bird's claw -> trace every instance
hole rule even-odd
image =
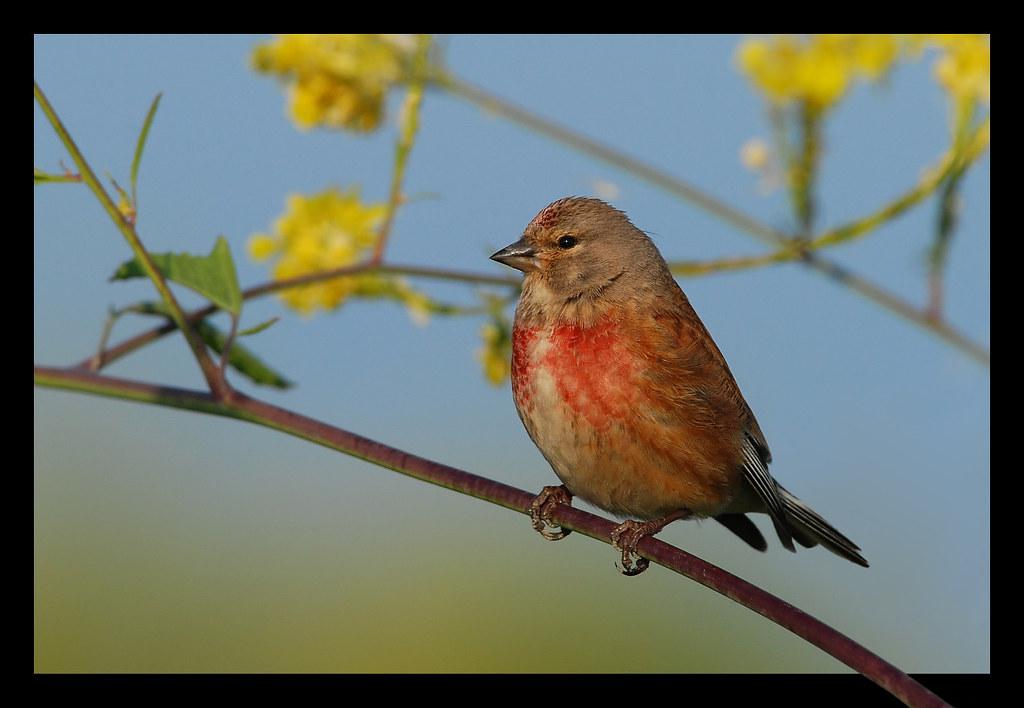
[[[660,530],[660,527],[656,527],[651,524],[632,520],[627,520],[614,529],[610,535],[610,539],[614,548],[621,551],[621,564],[616,561],[616,566],[622,574],[630,577],[638,575],[646,570],[650,564],[649,560],[638,555],[636,548],[639,542],[645,537]]]
[[[530,507],[530,515],[533,528],[547,540],[556,541],[566,537],[570,534],[572,530],[564,529],[550,519],[550,515],[557,505],[571,505],[573,495],[561,484],[560,486],[545,486],[539,495],[535,498]]]

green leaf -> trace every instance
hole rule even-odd
[[[253,327],[241,331],[236,334],[240,337],[253,335],[266,329],[275,324],[281,317],[276,316],[268,320]]]
[[[223,236],[219,236],[209,256],[196,256],[186,253],[149,254],[156,267],[167,279],[191,289],[208,299],[226,311],[238,316],[241,311],[242,298],[235,267],[228,242]],[[121,264],[110,280],[121,280],[148,276],[139,260],[134,258]]]
[[[147,137],[159,104],[162,97],[162,93],[158,93],[155,97],[145,118],[138,140],[131,168],[130,178],[131,198],[131,204],[137,205],[137,177],[139,168]]]
[[[246,347],[240,344],[236,339],[232,344],[228,360],[228,365],[257,384],[284,389],[295,385],[279,373],[271,368]],[[206,343],[217,353],[221,355],[227,337],[222,331],[204,319],[196,325],[196,330]]]
[[[257,384],[285,389],[294,386],[292,382],[266,364],[250,350],[239,343],[236,338],[228,359],[228,365]],[[205,319],[194,325],[197,332],[208,346],[218,354],[222,353],[226,335],[217,327]],[[171,321],[171,314],[164,303],[148,301],[135,304],[121,309],[118,314],[129,312],[138,314],[164,317]],[[273,320],[257,326],[264,329],[272,324]]]
[[[48,183],[53,182],[81,182],[79,175],[67,174],[57,175],[45,172],[38,168],[34,168],[34,184]]]

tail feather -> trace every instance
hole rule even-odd
[[[720,523],[756,550],[763,552],[767,550],[767,542],[755,524],[744,514],[732,513],[734,514],[721,514],[714,518]]]
[[[858,546],[835,528],[803,502],[779,485],[787,520],[793,532],[793,537],[796,541],[807,548],[819,544],[836,554],[864,567],[870,566],[864,557],[860,555]]]

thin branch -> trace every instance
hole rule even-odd
[[[975,160],[979,158],[988,144],[989,128],[989,119],[986,118],[963,147],[951,149],[939,161],[937,165],[927,170],[925,175],[917,184],[870,215],[825,231],[807,243],[807,247],[815,249],[835,245],[863,237],[882,224],[889,221],[905,212],[928,197],[955,175],[965,171]]]
[[[675,261],[667,263],[672,273],[686,277],[698,277],[718,273],[751,269],[779,263],[790,262],[800,259],[802,251],[799,247],[789,247],[773,252],[757,256],[748,256],[732,257],[703,261]]]
[[[521,278],[423,266],[363,263],[259,284],[242,291],[243,301],[290,288],[363,273],[380,273],[515,288],[521,287]],[[928,314],[908,305],[899,298],[836,265],[830,275],[834,280],[843,282],[867,297],[890,309],[897,310],[905,317],[916,321],[923,327],[961,349],[984,364],[989,365],[989,351],[945,323],[931,319]],[[811,259],[806,249],[794,245],[769,254],[704,261],[681,261],[668,263],[672,272],[685,277],[696,277],[763,266],[771,264]],[[136,335],[77,364],[77,368],[96,371],[151,342],[177,330],[176,324],[168,323]],[[219,307],[208,305],[188,313],[186,320],[193,324],[217,312]]]
[[[765,225],[686,182],[612,148],[583,136],[571,129],[536,115],[450,74],[438,74],[430,78],[433,84],[492,112],[621,169],[688,201],[763,241],[787,249],[792,240],[791,235]],[[989,354],[986,348],[934,319],[927,312],[838,265],[819,257],[811,258],[799,257],[797,261],[851,288],[892,312],[928,330],[985,365],[989,365]],[[829,244],[867,233],[874,225],[854,223],[854,229],[848,225],[825,233],[822,237]],[[890,217],[912,204],[913,200],[895,208]],[[984,131],[987,138],[987,119]]]
[[[342,277],[368,273],[400,275],[478,284],[519,288],[522,280],[514,276],[503,276],[432,267],[385,264],[376,265],[368,262],[263,283],[249,288],[241,292],[244,301],[286,289]],[[128,339],[77,364],[75,368],[96,371],[151,342],[161,338],[177,329],[177,324],[167,323]],[[194,324],[217,312],[220,308],[210,303],[187,314],[185,320]]]
[[[816,197],[814,192],[820,155],[820,142],[821,112],[816,108],[803,104],[800,109],[799,123],[800,127],[800,150],[788,167],[791,177],[791,195],[799,224],[799,238],[807,240],[810,236],[817,212]]]
[[[450,74],[431,77],[434,84],[489,111],[507,118],[541,134],[568,145],[604,162],[611,164],[690,202],[744,231],[753,235],[768,243],[776,243],[788,239],[789,235],[765,225],[737,209],[685,181],[552,121],[545,119]]]
[[[809,244],[792,243],[792,245],[774,252],[758,256],[735,257],[708,261],[682,261],[669,263],[670,270],[675,274],[691,277],[747,269],[785,262],[800,262],[807,263],[827,274],[834,282],[842,283],[867,298],[917,324],[924,329],[955,347],[985,366],[990,366],[990,353],[987,349],[944,321],[934,317],[930,309],[918,309],[901,298],[839,265],[825,260],[808,248]]]
[[[237,334],[239,320],[239,316],[233,313],[229,313],[231,322],[229,331],[222,349],[219,367],[223,377],[230,358],[231,349]]]
[[[487,274],[424,266],[388,264],[375,264],[370,262],[356,264],[267,282],[243,291],[243,300],[303,285],[316,283],[335,278],[366,273],[403,275],[486,285],[520,287],[521,279],[515,276],[507,276]]]
[[[108,343],[114,325],[124,311],[125,310],[118,310],[111,306],[108,312],[97,348],[94,356],[90,358],[90,365],[87,367],[92,370],[98,370]]]
[[[392,228],[396,212],[402,199],[402,186],[409,156],[419,128],[419,113],[422,102],[425,81],[422,70],[426,65],[430,43],[429,35],[418,35],[414,64],[417,69],[416,73],[419,77],[410,83],[403,109],[402,123],[399,136],[396,142],[394,164],[386,212],[370,262],[376,264],[381,264]]]
[[[182,331],[210,389],[217,396],[223,398],[230,395],[231,389],[207,352],[205,345],[192,328],[186,325],[186,317],[160,271],[156,267],[132,225],[128,222],[105,190],[38,84],[34,82],[35,98],[60,139],[76,164],[83,181],[87,184],[111,219],[120,231],[154,284],[162,299],[166,304],[178,328]]]
[[[496,481],[426,459],[288,410],[237,393],[230,401],[219,400],[208,393],[115,378],[81,371],[35,366],[33,375],[37,385],[208,413],[247,421],[299,437],[391,470],[528,515],[535,495]],[[753,585],[699,558],[655,538],[647,536],[637,547],[640,555],[711,589],[760,614],[808,641],[865,676],[910,706],[942,706],[944,702],[910,677],[866,648],[817,619]],[[577,508],[560,505],[551,516],[553,521],[565,528],[607,543],[616,523]]]
[[[888,291],[836,264],[825,261],[813,253],[807,253],[804,258],[805,262],[809,262],[816,268],[828,274],[835,282],[841,282],[875,302],[903,316],[957,348],[987,367],[990,366],[990,354],[989,350],[970,339],[957,330],[942,322],[932,319],[927,311],[920,310]]]
[[[958,196],[961,179],[972,161],[981,153],[981,148],[988,146],[989,130],[989,117],[985,118],[977,129],[971,134],[968,127],[974,114],[973,102],[965,103],[960,112],[964,125],[956,131],[948,167],[941,176],[941,191],[939,201],[939,214],[935,237],[929,253],[929,302],[927,311],[934,320],[942,320],[944,272],[952,239],[958,220]]]
[[[34,168],[34,184],[51,183],[77,183],[82,181],[81,176],[70,172],[65,169],[64,174],[54,174],[48,173],[38,168]]]

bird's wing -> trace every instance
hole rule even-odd
[[[768,470],[762,452],[758,450],[757,443],[747,431],[742,449],[743,457],[743,475],[746,482],[750,485],[765,504],[775,527],[781,542],[789,551],[795,551],[792,538],[792,533],[785,512],[784,502],[777,483]]]
[[[666,363],[677,372],[685,372],[679,385],[700,387],[700,394],[697,398],[706,410],[702,413],[709,419],[728,418],[717,422],[726,429],[741,427],[744,434],[741,447],[741,466],[744,479],[764,503],[783,545],[791,551],[795,551],[782,495],[775,480],[768,470],[771,456],[766,440],[753,414],[741,393],[724,357],[683,293],[678,288],[676,298],[664,312],[654,313],[655,319],[674,339],[674,345],[671,349],[674,360]]]

